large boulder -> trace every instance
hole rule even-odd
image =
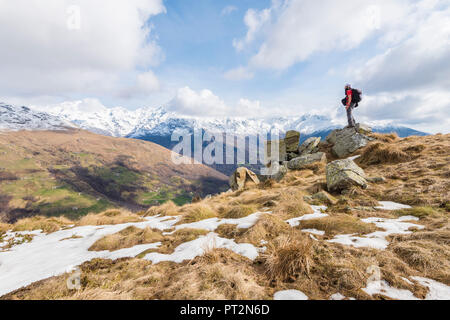
[[[231,175],[229,183],[232,190],[235,191],[241,190],[245,188],[246,187],[258,185],[260,181],[255,173],[248,169],[244,167],[240,167]]]
[[[342,129],[334,130],[326,139],[329,144],[333,145],[332,150],[335,155],[340,158],[346,157],[350,155],[359,149],[365,147],[368,143],[374,139],[369,137],[364,134],[360,133],[354,128],[346,128]]]
[[[285,139],[286,149],[287,153],[295,153],[297,152],[300,140],[300,132],[292,130],[286,133]]]
[[[298,154],[299,152],[300,156],[309,154],[314,153],[314,152],[318,147],[321,140],[321,138],[319,137],[312,137],[308,139],[298,148]]]
[[[327,187],[330,192],[336,191],[340,191],[348,189],[353,186],[359,186],[363,188],[367,188],[367,183],[366,176],[364,170],[357,166],[352,160],[348,159],[341,160],[337,160],[332,162],[327,165],[326,169]]]
[[[307,166],[316,162],[321,162],[326,163],[327,159],[325,153],[319,152],[318,153],[301,156],[290,161],[289,161],[288,165],[288,169],[293,170],[299,170],[303,169]]]
[[[275,154],[272,157],[272,147],[273,141],[267,141],[266,144],[266,163],[271,163],[276,161],[281,162],[286,161],[287,159],[287,154],[286,143],[284,139],[280,139],[279,141],[278,139],[279,153],[279,157],[277,158]]]

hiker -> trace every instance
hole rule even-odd
[[[361,96],[362,92],[361,91],[356,89],[352,89],[351,85],[350,84],[346,84],[345,88],[345,92],[346,98],[343,99],[342,102],[346,108],[348,121],[348,127],[355,127],[356,123],[352,113],[353,109],[357,108],[358,104],[361,100]]]

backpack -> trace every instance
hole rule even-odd
[[[356,103],[356,106],[354,107],[358,107],[358,105],[362,100],[362,91],[357,89],[352,89],[352,102]]]

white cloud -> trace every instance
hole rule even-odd
[[[224,7],[221,13],[222,16],[231,14],[232,13],[238,10],[239,9],[235,6],[231,5]]]
[[[361,67],[355,70],[350,70],[350,75],[372,92],[410,90],[418,88],[441,89],[450,87],[450,32],[450,6],[444,10],[434,11],[430,7],[428,12],[420,11],[421,19],[417,18],[405,25],[403,30],[411,35],[404,40],[387,49],[381,54],[375,56],[369,60]],[[390,35],[396,31],[387,33],[386,37],[393,39]]]
[[[272,7],[259,11],[249,8],[244,21],[248,29],[247,34],[243,39],[234,41],[233,45],[240,51],[251,45],[254,40],[259,37],[264,38],[258,50],[251,60],[251,65],[260,68],[283,70],[299,62],[307,60],[316,53],[338,50],[349,50],[357,47],[377,32],[388,27],[403,17],[408,10],[411,1],[405,0],[392,1],[388,0],[380,0],[373,4],[363,3],[359,0],[336,1],[332,0],[314,1],[298,0],[273,1]]]
[[[169,111],[174,111],[183,115],[211,117],[218,116],[226,116],[229,110],[224,101],[210,91],[206,89],[197,92],[188,87],[179,88],[174,98],[169,102],[167,107]]]
[[[380,93],[372,96],[366,96],[360,106],[355,113],[364,121],[389,121],[399,125],[403,125],[427,132],[431,133],[435,133],[439,132],[448,133],[448,128],[450,128],[450,117],[448,116],[450,111],[450,93],[447,91],[437,91],[415,90],[413,91]]]
[[[246,46],[250,44],[254,41],[256,36],[261,30],[263,26],[269,22],[271,15],[272,9],[266,9],[259,11],[253,9],[249,9],[246,14],[244,18],[244,22],[248,29],[246,36],[242,39],[233,39],[233,45],[237,51],[242,51]]]
[[[206,89],[197,92],[188,87],[179,88],[175,96],[166,106],[167,110],[175,112],[182,115],[208,118],[219,117],[262,117],[269,110],[262,108],[260,101],[254,101],[243,98],[239,99],[236,104],[229,105],[223,100],[211,91]]]
[[[124,84],[123,79],[129,77],[136,77],[137,67],[146,70],[160,62],[163,57],[162,52],[156,42],[151,40],[151,29],[146,23],[149,17],[165,12],[162,0],[98,0],[94,1],[84,0],[71,0],[47,1],[44,6],[40,0],[18,0],[14,1],[0,0],[0,42],[2,46],[0,57],[2,64],[2,77],[0,77],[0,94],[28,96],[51,95],[67,96],[73,94],[91,95],[104,94],[111,95],[119,91]]]
[[[253,72],[251,72],[248,68],[242,67],[241,67],[227,71],[224,75],[225,78],[229,80],[237,81],[244,80],[249,80],[253,78],[254,76]]]

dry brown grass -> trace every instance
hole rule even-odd
[[[241,233],[236,236],[236,241],[240,243],[250,243],[256,246],[261,246],[261,240],[268,241],[274,239],[280,235],[290,232],[291,228],[287,223],[278,217],[274,215],[268,214],[263,214],[260,218],[256,224],[250,228]]]
[[[201,203],[194,203],[196,204],[191,204],[183,207],[181,210],[181,214],[183,215],[182,220],[178,223],[180,224],[187,223],[191,223],[211,218],[217,217],[217,213],[209,206],[205,204]]]
[[[12,225],[7,224],[3,223],[0,223],[0,236],[3,233],[7,232],[7,231],[12,229]]]
[[[80,219],[77,223],[78,226],[83,226],[90,225],[94,226],[103,225],[112,225],[130,223],[137,222],[141,222],[143,221],[142,217],[141,217],[136,214],[123,210],[118,210],[114,209],[112,210],[108,210],[102,213],[98,214],[90,214]]]
[[[297,274],[309,274],[310,270],[312,251],[312,240],[307,236],[296,233],[292,233],[288,235],[282,235],[269,244],[267,251],[262,256],[263,262],[264,260],[265,271],[269,279],[280,280],[284,281]]]
[[[342,214],[339,215],[326,217],[321,219],[308,220],[302,221],[299,228],[302,229],[315,229],[324,231],[328,237],[333,237],[339,234],[355,234],[362,235],[366,234],[371,233],[377,230],[377,227],[373,224],[364,223],[359,219],[355,217]]]
[[[420,206],[422,207],[415,207],[408,209],[403,209],[393,212],[394,215],[401,216],[413,216],[418,218],[433,217],[438,217],[443,216],[446,214],[440,212],[437,210],[431,207],[424,207]]]
[[[254,205],[245,205],[239,204],[241,205],[234,205],[228,208],[225,208],[223,214],[221,214],[221,217],[225,218],[236,219],[242,218],[258,212],[258,208]]]
[[[304,193],[294,188],[286,188],[281,195],[278,205],[274,208],[273,213],[281,217],[285,220],[292,218],[299,217],[304,215],[313,213],[313,211],[309,204],[304,201]]]
[[[375,133],[371,133],[369,136],[383,142],[388,143],[392,143],[399,140],[400,139],[398,135],[395,133],[385,134]]]
[[[405,152],[391,144],[377,142],[368,145],[361,153],[361,157],[356,160],[358,164],[365,166],[384,164],[398,163],[411,161],[414,157],[409,153]]]
[[[89,251],[115,251],[120,249],[129,248],[138,245],[159,242],[163,240],[164,238],[159,230],[147,228],[141,229],[131,226],[115,234],[109,235],[102,238],[95,242],[89,249]]]
[[[38,216],[34,217],[22,219],[17,222],[13,225],[13,231],[28,231],[41,230],[45,233],[50,233],[58,231],[62,228],[69,225],[73,224],[73,222],[66,218],[62,217],[47,218],[45,217]]]
[[[174,216],[179,215],[179,211],[180,209],[173,201],[169,201],[159,206],[155,206],[150,208],[146,213],[146,216],[157,216],[155,215],[164,216]]]

